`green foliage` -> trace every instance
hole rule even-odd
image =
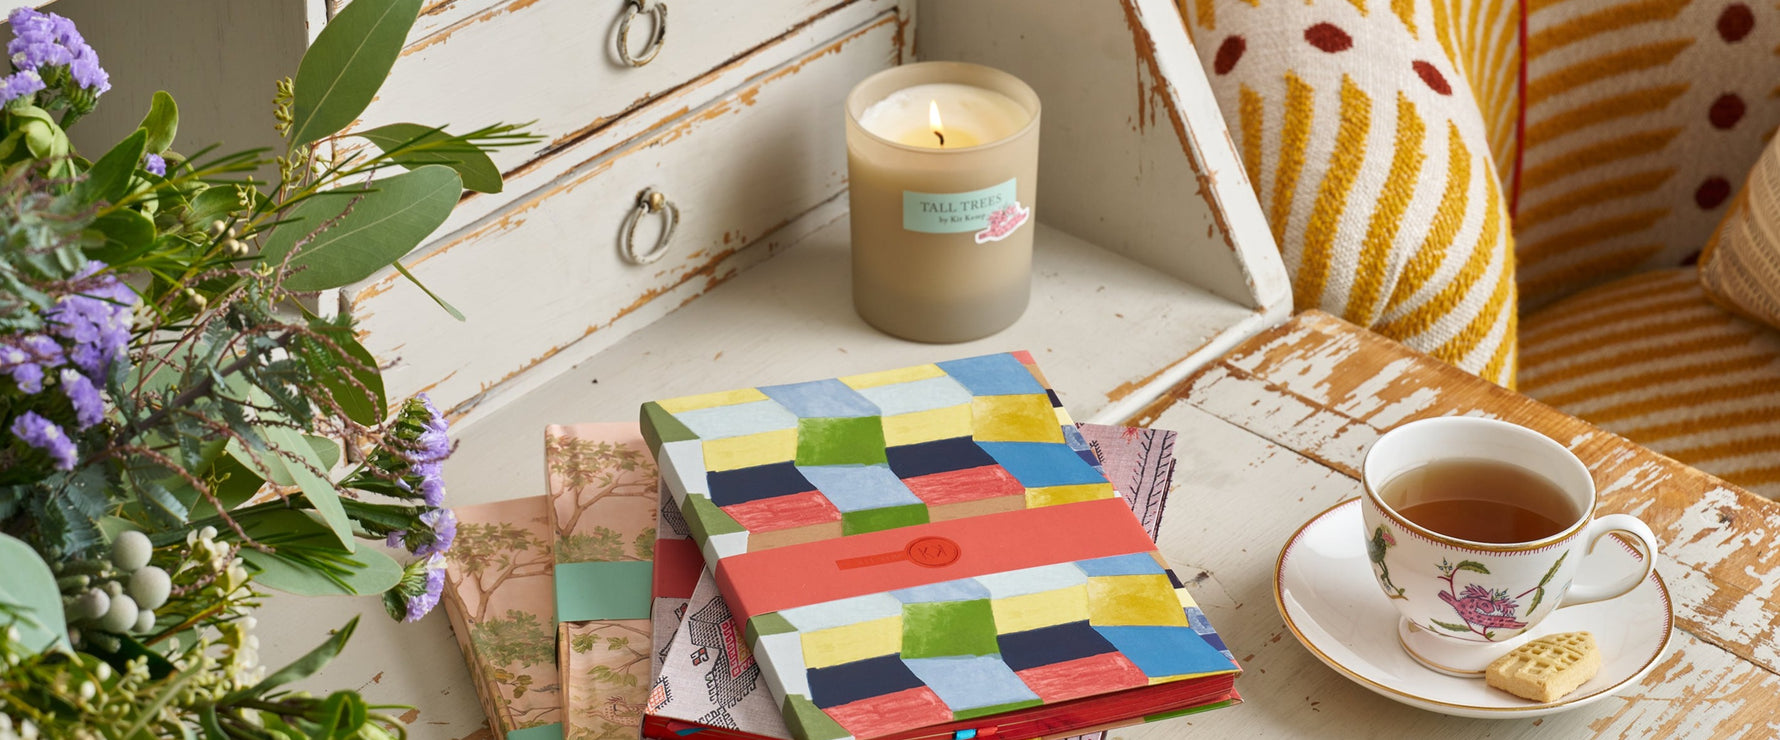
[[[1455,632],[1467,633],[1472,632],[1471,628],[1465,625],[1443,622],[1436,620],[1430,620],[1431,623],[1444,629]]]
[[[323,192],[297,206],[264,245],[262,259],[270,264],[288,263],[294,271],[284,285],[293,290],[312,291],[341,287],[365,278],[410,252],[448,217],[463,190],[457,174],[445,166],[428,165],[360,187],[354,186]]]
[[[386,156],[405,167],[412,169],[429,164],[439,164],[449,167],[458,173],[465,189],[485,193],[499,193],[502,186],[501,174],[490,157],[475,143],[476,139],[511,132],[511,127],[497,127],[483,130],[469,136],[452,136],[441,129],[410,123],[397,123],[353,133],[377,145]]]
[[[145,146],[146,153],[160,154],[167,151],[172,145],[177,133],[178,123],[178,109],[174,98],[165,91],[157,91],[151,98],[150,109],[138,127],[146,133]]]
[[[9,624],[19,631],[18,641],[27,652],[34,653],[57,647],[67,648],[67,641],[60,592],[50,568],[35,551],[24,542],[0,533],[0,571],[6,574],[0,581],[0,624]]]
[[[638,559],[652,561],[654,557],[654,544],[657,538],[657,530],[654,526],[641,531],[633,540],[633,545]]]
[[[254,579],[262,585],[300,595],[369,595],[382,593],[394,587],[402,576],[402,567],[386,554],[374,548],[344,549],[329,528],[305,512],[287,509],[270,509],[239,517],[245,529],[255,540],[272,548],[271,552],[243,548],[239,555],[256,571]]]
[[[1454,566],[1455,570],[1464,571],[1470,571],[1487,575],[1491,572],[1483,564],[1476,561],[1464,560]]]
[[[100,202],[114,203],[120,200],[128,191],[132,177],[143,157],[147,135],[145,131],[139,129],[116,145],[89,168],[86,177],[76,189],[76,195],[82,204],[92,204]]]
[[[393,65],[420,10],[422,0],[356,0],[332,17],[301,60],[295,82],[295,100],[292,112],[291,140],[294,145],[306,145],[336,133],[355,120],[371,102]]]

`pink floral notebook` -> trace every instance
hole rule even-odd
[[[536,496],[454,509],[459,521],[456,541],[448,556],[444,604],[476,685],[478,694],[496,737],[506,740],[560,740],[562,714],[555,646],[552,540],[546,496]]]
[[[652,562],[656,555],[657,471],[635,423],[554,425],[546,429],[546,461],[555,557],[555,601],[559,626],[557,646],[566,734],[570,740],[637,737],[651,676],[652,628],[650,617]]]

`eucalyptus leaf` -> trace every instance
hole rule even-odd
[[[336,133],[357,119],[374,97],[388,75],[421,8],[423,0],[354,0],[327,22],[301,60],[295,80],[291,141],[295,145],[307,144]]]
[[[501,173],[490,157],[479,148],[447,133],[442,129],[411,123],[395,123],[352,134],[370,140],[396,162],[411,169],[428,164],[440,164],[451,168],[458,173],[465,189],[483,193],[500,193],[502,188]]]
[[[339,501],[338,492],[331,482],[318,475],[309,468],[323,469],[313,449],[299,432],[283,427],[271,426],[258,428],[266,444],[302,459],[307,464],[299,464],[269,450],[259,452],[257,461],[236,442],[231,442],[230,453],[264,478],[280,485],[298,487],[335,535],[339,544],[348,552],[354,551],[357,546],[349,521]],[[266,403],[263,394],[254,393],[256,403]]]
[[[448,217],[463,190],[458,175],[448,167],[428,164],[413,171],[372,182],[369,188],[345,188],[328,191],[323,195],[349,193],[355,198],[312,198],[293,208],[286,223],[270,234],[263,246],[262,259],[271,265],[280,263],[295,249],[289,264],[300,269],[287,279],[284,286],[295,291],[318,291],[341,287],[365,278],[412,251]]]
[[[87,251],[88,256],[108,264],[124,262],[145,252],[153,247],[156,229],[153,220],[139,211],[126,208],[111,211],[100,216],[94,220],[91,228],[103,239],[103,244]]]
[[[10,621],[18,630],[20,643],[33,654],[52,648],[68,648],[65,619],[60,593],[52,571],[35,550],[22,541],[8,535],[0,534],[0,571],[6,574],[0,581],[0,620]]]
[[[335,325],[319,319],[310,321],[310,328],[328,339],[347,357],[342,359],[330,348],[318,342],[304,340],[304,357],[314,375],[350,420],[370,427],[381,422],[387,410],[386,394],[376,360],[362,345],[349,327]]]
[[[325,470],[331,469],[339,463],[342,455],[342,448],[332,440],[321,436],[305,434],[303,436],[322,463],[319,467]]]
[[[232,452],[220,456],[214,461],[203,476],[214,482],[212,493],[225,508],[232,509],[248,501],[264,485],[264,479]],[[196,520],[217,515],[214,507],[207,501],[197,501],[192,506],[191,519]]]
[[[178,110],[174,98],[165,91],[157,91],[152,97],[149,111],[138,127],[146,132],[145,149],[147,153],[161,154],[171,147],[178,129]]]
[[[76,187],[76,197],[81,203],[115,202],[128,193],[132,176],[143,158],[147,133],[139,128],[111,149],[88,169],[86,178]]]

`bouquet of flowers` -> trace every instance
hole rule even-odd
[[[390,404],[375,361],[358,343],[349,311],[322,312],[315,297],[393,267],[444,221],[465,189],[493,192],[502,184],[486,150],[533,140],[505,124],[456,135],[424,124],[396,124],[345,134],[385,79],[422,4],[417,0],[354,0],[321,31],[292,79],[280,81],[272,105],[283,149],[218,156],[173,151],[179,113],[170,95],[157,93],[139,128],[97,159],[82,158],[64,133],[110,86],[98,56],[68,19],[23,7],[10,13],[9,73],[0,79],[0,574],[0,738],[386,738],[406,735],[399,721],[350,690],[319,697],[285,689],[338,655],[355,625],[347,623],[302,660],[269,673],[257,663],[253,611],[266,588],[302,594],[381,594],[392,617],[413,622],[436,605],[457,522],[444,504],[441,464],[452,450],[446,420],[424,396]],[[262,170],[276,170],[276,182],[255,181]]]

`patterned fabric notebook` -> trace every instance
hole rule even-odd
[[[671,609],[686,616],[674,625],[657,624],[657,649],[666,666],[657,668],[644,730],[655,737],[679,737],[679,732],[695,727],[735,731],[721,736],[787,739],[791,737],[770,693],[759,679],[760,672],[745,645],[723,636],[739,633],[711,575],[691,578],[697,585],[690,598],[674,601]],[[1158,532],[1175,467],[1172,449],[1176,435],[1173,431],[1084,424],[1078,427],[1097,457],[1104,461],[1105,474],[1117,485],[1153,540]],[[685,538],[684,530],[669,528],[670,516],[677,517],[664,490],[662,537]],[[1196,608],[1188,616],[1208,641],[1222,649],[1222,643]],[[1079,740],[1105,740],[1103,731],[1081,736]]]
[[[651,586],[657,536],[658,474],[635,423],[550,426],[546,430],[546,465],[555,556],[555,604],[560,633],[556,642],[567,740],[599,740],[637,737],[652,673]]]
[[[1105,723],[1176,708],[1199,696],[1205,684],[1158,686],[1219,675],[1226,687],[1237,666],[1192,627],[1187,609],[1193,604],[1112,484],[1028,354],[1022,351],[828,380],[716,393],[644,404],[641,423],[664,477],[776,698],[791,735],[802,740],[866,739],[989,727],[1015,732]],[[1090,704],[1051,705],[1114,693],[1102,718]]]
[[[548,500],[544,495],[453,509],[459,521],[455,543],[448,555],[443,602],[471,672],[494,736],[508,740],[561,740],[562,717],[556,657],[552,576],[553,564]]]

